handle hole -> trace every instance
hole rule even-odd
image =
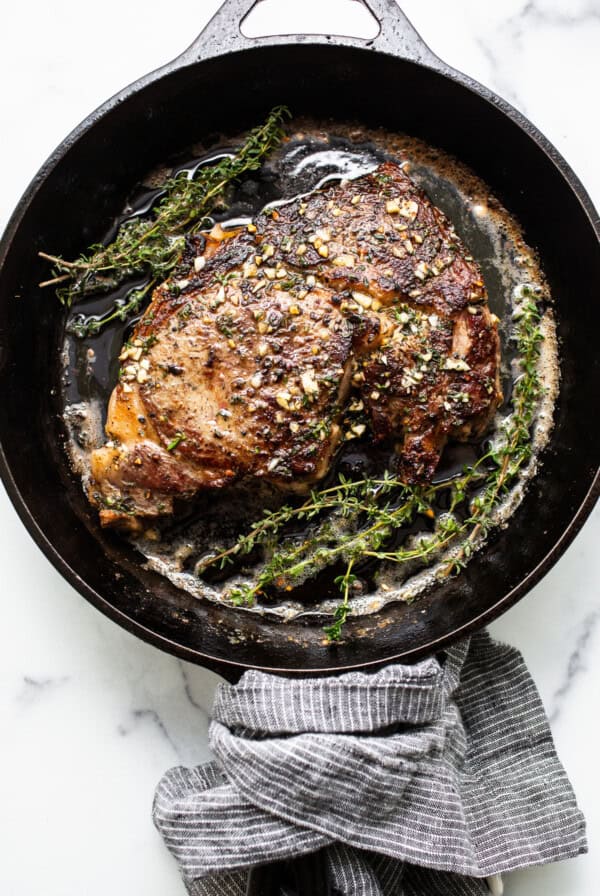
[[[378,36],[380,29],[379,22],[361,0],[301,0],[301,2],[287,3],[280,0],[259,0],[242,21],[240,27],[242,34],[248,38],[252,38],[285,34],[325,34],[340,35],[371,40]]]

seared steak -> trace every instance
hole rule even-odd
[[[241,477],[263,478],[283,489],[303,490],[324,476],[343,435],[340,424],[351,392],[353,407],[364,408],[374,440],[396,439],[400,470],[408,481],[430,481],[448,436],[465,439],[484,430],[500,399],[498,323],[488,311],[483,278],[446,219],[395,163],[386,163],[367,176],[313,193],[264,212],[247,228],[224,232],[218,227],[206,238],[191,239],[183,272],[158,287],[144,316],[121,355],[121,379],[111,398],[106,429],[110,441],[92,455],[91,500],[99,506],[102,523],[137,528],[147,519],[172,512],[174,498],[189,498],[203,488],[219,488]]]

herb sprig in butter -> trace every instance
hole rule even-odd
[[[214,165],[201,167],[192,178],[186,170],[168,179],[162,186],[163,194],[150,217],[136,217],[124,222],[120,227],[113,241],[107,245],[95,244],[73,262],[44,252],[38,254],[53,265],[52,277],[39,285],[43,287],[54,286],[61,302],[70,307],[74,301],[91,294],[111,291],[125,281],[135,277],[146,276],[151,283],[134,290],[126,303],[118,306],[111,314],[95,321],[95,330],[99,329],[118,315],[124,320],[130,312],[139,310],[140,303],[153,285],[166,279],[181,259],[185,245],[185,236],[206,227],[208,216],[224,198],[228,187],[245,175],[260,168],[264,160],[281,142],[284,136],[283,125],[290,114],[286,106],[278,106],[272,110],[263,124],[250,132],[243,145],[236,153],[221,159]]]
[[[232,589],[227,596],[232,604],[251,606],[267,588],[290,589],[334,564],[344,563],[344,572],[334,579],[343,596],[331,623],[323,628],[328,642],[339,641],[347,617],[351,614],[350,599],[357,577],[354,571],[361,562],[369,560],[398,565],[426,566],[442,559],[440,577],[455,574],[463,568],[476,548],[495,525],[497,510],[510,485],[514,483],[532,456],[531,430],[542,389],[537,364],[543,337],[540,325],[541,314],[531,295],[526,289],[517,310],[514,335],[521,374],[514,387],[512,413],[506,418],[494,445],[474,464],[452,481],[424,486],[407,485],[393,475],[370,479],[350,480],[341,477],[335,486],[313,491],[308,499],[297,507],[286,505],[274,511],[269,511],[230,547],[204,560],[200,573],[212,566],[224,567],[262,545],[269,556],[253,584]],[[388,546],[395,531],[413,522],[418,514],[435,521],[434,531],[398,548]],[[315,523],[302,540],[286,535],[286,527],[295,522]],[[438,492],[451,490],[449,510],[437,517],[433,505]],[[335,526],[335,519],[346,521],[345,529]],[[458,515],[456,509],[467,506],[469,512]]]

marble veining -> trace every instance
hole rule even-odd
[[[525,6],[519,18],[523,21],[531,20],[554,26],[566,27],[575,26],[592,20],[600,21],[600,8],[595,0],[588,0],[588,2],[569,3],[570,9],[566,9],[567,4],[550,2],[543,3],[538,0],[529,0]]]
[[[4,492],[0,491],[2,584],[4,641],[0,657],[0,744],[4,772],[2,787],[0,893],[10,896],[63,896],[143,893],[147,896],[185,896],[177,871],[151,824],[150,809],[155,785],[168,766],[203,762],[209,758],[208,715],[219,676],[163,654],[124,632],[83,601],[50,566],[23,529]],[[5,176],[0,183],[0,226],[4,225],[25,186],[52,149],[82,117],[120,87],[182,52],[220,4],[218,0],[175,0],[166,15],[161,5],[107,0],[95,9],[69,0],[57,0],[49,5],[13,4],[10,26],[0,33],[0,74],[5,88],[3,110],[3,156]],[[599,74],[600,0],[505,0],[494,5],[475,0],[404,0],[402,8],[438,56],[496,90],[532,119],[566,157],[600,206],[600,181],[597,148],[600,136],[596,92]],[[519,647],[527,659],[551,719],[556,744],[588,819],[590,856],[559,865],[507,874],[504,883],[506,896],[597,896],[600,871],[600,778],[597,773],[595,720],[600,672],[600,511],[598,507],[562,560],[528,596],[491,627],[494,635]],[[332,8],[318,0],[303,0],[307,31],[333,30]],[[283,5],[274,25],[285,31],[286,12]],[[257,8],[257,27],[268,29]],[[65,843],[64,824],[71,834]]]
[[[27,707],[41,699],[45,699],[50,692],[60,687],[70,680],[69,676],[38,678],[24,675],[22,679],[23,684],[16,698],[21,707]]]
[[[593,657],[590,647],[590,642],[595,634],[600,617],[600,609],[588,613],[581,621],[579,632],[574,644],[569,654],[566,668],[563,664],[563,677],[561,683],[555,690],[550,703],[547,707],[547,714],[552,725],[558,720],[563,706],[583,675],[589,672],[589,665]]]
[[[178,752],[177,747],[160,716],[156,710],[148,708],[132,710],[130,714],[131,720],[129,724],[125,723],[121,723],[117,726],[117,730],[120,735],[124,737],[128,736],[139,725],[148,722],[156,728],[166,739],[177,755]]]
[[[184,693],[191,706],[200,711],[209,714],[212,702],[212,689],[208,694],[205,689],[204,674],[198,682],[198,676],[193,674],[197,672],[196,667],[177,659],[177,664],[180,670],[183,684]],[[198,690],[198,695],[194,695],[194,689]]]

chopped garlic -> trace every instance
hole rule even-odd
[[[287,391],[283,391],[276,394],[276,400],[278,405],[286,410],[290,410],[289,402],[291,398],[291,394]]]
[[[319,392],[319,385],[315,377],[315,371],[311,368],[309,368],[302,373],[300,378],[303,390],[308,395],[317,395]]]
[[[448,370],[459,371],[467,371],[471,369],[468,363],[464,359],[458,358],[454,358],[450,357],[445,360],[444,369]]]
[[[410,220],[414,220],[418,214],[419,208],[418,204],[413,200],[404,200],[401,204],[399,210],[400,215]]]
[[[332,263],[336,266],[343,267],[347,267],[351,268],[354,267],[355,261],[354,256],[347,254],[343,254],[334,258]]]
[[[369,296],[359,292],[353,292],[352,297],[360,306],[366,309],[370,308],[372,304],[372,300]]]

